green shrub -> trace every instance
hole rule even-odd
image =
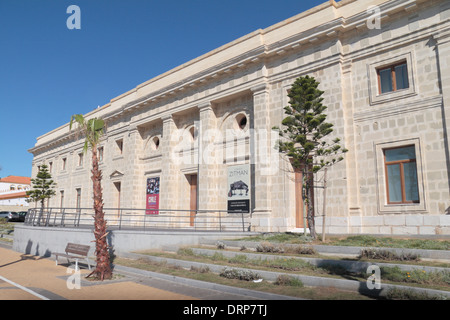
[[[306,255],[313,255],[317,253],[317,252],[314,248],[310,247],[306,247],[300,245],[290,249],[289,248],[289,252],[292,252],[297,254]]]
[[[249,281],[256,280],[261,278],[258,274],[252,271],[248,270],[237,269],[231,268],[225,268],[219,275],[228,279],[235,279]]]
[[[300,279],[286,275],[279,275],[274,283],[275,285],[286,286],[303,287],[304,285],[302,281]]]
[[[201,266],[199,267],[191,266],[191,269],[190,270],[197,273],[208,273],[210,270],[208,266]]]
[[[216,245],[217,249],[218,249],[222,250],[226,248],[226,245],[221,241],[217,241]]]
[[[446,300],[446,297],[437,295],[430,295],[429,293],[425,292],[421,292],[415,291],[411,289],[407,289],[391,288],[387,293],[386,298],[390,300]]]
[[[271,243],[267,242],[263,242],[259,244],[258,244],[256,248],[257,253],[258,252],[269,253],[284,253],[285,251],[283,247],[281,246],[276,246]]]
[[[358,258],[360,259],[362,258],[379,260],[396,261],[419,261],[420,259],[419,255],[408,253],[397,254],[394,252],[388,250],[368,249],[362,249]]]

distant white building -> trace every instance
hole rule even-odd
[[[27,207],[30,205],[26,201],[26,191],[30,190],[31,184],[31,179],[28,177],[13,176],[9,176],[0,180],[0,206],[20,206]]]

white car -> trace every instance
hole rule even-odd
[[[6,218],[6,221],[9,222],[14,220],[18,220],[19,215],[15,212],[9,211],[1,211],[0,214],[0,219],[2,218]]]

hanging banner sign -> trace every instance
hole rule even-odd
[[[154,178],[148,178],[147,181],[146,210],[146,214],[148,215],[153,214],[157,214],[159,213],[158,208],[159,210],[159,196],[160,180],[159,176]]]
[[[250,177],[250,167],[249,163],[244,165],[237,165],[228,167],[228,192],[227,196],[228,202],[228,212],[250,213],[250,196],[251,192]]]

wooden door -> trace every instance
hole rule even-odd
[[[307,214],[308,207],[306,204],[304,207],[303,194],[303,178],[302,180],[303,175],[301,170],[295,170],[295,187],[296,221],[296,228],[304,228],[305,215]],[[309,182],[311,189],[311,195],[313,203],[314,208],[314,186],[313,175],[311,172],[309,175]],[[308,227],[308,222],[306,222],[306,227]]]
[[[303,208],[302,187],[302,172],[298,169],[295,173],[295,199],[296,221],[296,228],[303,228],[304,224],[303,215]]]
[[[194,226],[194,222],[197,208],[197,175],[191,175],[190,178],[190,211],[190,226]]]

